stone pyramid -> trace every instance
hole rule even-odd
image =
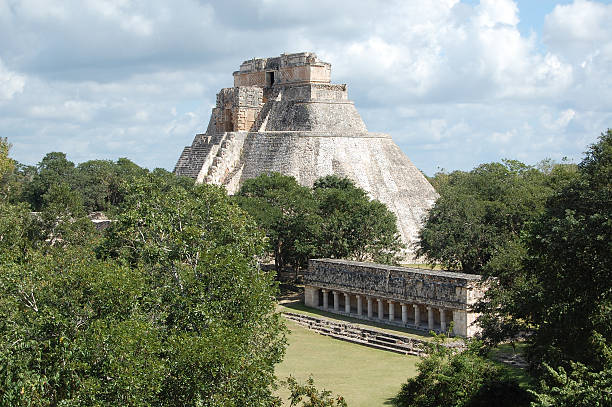
[[[370,197],[385,203],[397,216],[399,230],[403,240],[408,246],[407,259],[412,258],[411,244],[415,241],[424,215],[433,205],[437,195],[433,187],[394,142],[389,135],[369,132],[354,105],[348,98],[346,84],[331,84],[331,65],[318,59],[314,53],[295,53],[272,58],[252,59],[242,63],[239,71],[234,72],[234,87],[220,90],[206,132],[196,135],[191,145],[184,148],[174,170],[174,174],[193,177],[196,181],[224,185],[229,193],[236,193],[243,180],[270,172],[278,172],[295,177],[301,185],[310,186],[320,177],[331,174],[346,176],[369,193]]]

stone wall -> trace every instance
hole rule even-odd
[[[457,309],[466,310],[482,296],[482,290],[480,286],[481,276],[452,272],[399,267],[378,264],[329,259],[314,259],[309,261],[309,266],[304,275],[304,284],[332,290],[338,290],[395,300],[408,303],[415,303]]]
[[[234,86],[254,86],[267,87],[279,84],[308,83],[329,83],[331,75],[331,65],[321,61],[312,53],[297,53],[295,54],[284,54],[278,57],[253,59],[242,63],[239,71],[234,72]]]
[[[478,314],[472,312],[472,307],[483,295],[485,289],[481,281],[481,276],[460,273],[389,266],[387,265],[331,259],[314,259],[309,261],[309,268],[304,275],[305,291],[305,305],[327,311],[399,326],[443,332],[452,325],[454,335],[469,337],[475,335],[480,329],[475,323]]]

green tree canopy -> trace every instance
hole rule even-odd
[[[376,200],[370,200],[365,191],[357,186],[349,179],[331,175],[319,179],[313,184],[314,196],[318,206],[318,211],[321,221],[320,232],[316,251],[317,257],[343,258],[361,261],[371,261],[391,264],[397,262],[399,252],[403,248],[397,228],[397,220],[394,214],[383,204]]]
[[[44,201],[43,197],[49,190],[53,186],[65,183],[70,186],[74,185],[75,167],[74,163],[68,160],[63,152],[51,152],[46,155],[37,166],[37,172],[26,186],[24,192],[26,201],[29,202],[33,210],[40,211],[44,205]]]
[[[530,278],[530,284],[526,287],[524,307],[519,309],[517,317],[527,319],[537,327],[533,337],[532,357],[538,361],[543,360],[556,367],[563,360],[572,360],[583,363],[592,368],[600,369],[612,362],[612,277],[612,131],[608,130],[589,150],[579,166],[579,176],[548,200],[545,213],[533,225],[526,239],[528,255],[524,264],[525,272]]]
[[[277,271],[288,264],[298,267],[304,267],[307,263],[308,258],[317,257],[342,258],[363,261],[367,260],[386,263],[396,263],[400,250],[404,247],[400,240],[395,215],[383,204],[375,200],[370,200],[365,191],[357,187],[351,180],[332,175],[321,178],[314,183],[313,189],[300,186],[294,178],[273,172],[245,181],[237,196],[238,203],[252,215],[269,239],[270,249],[274,256]]]
[[[298,267],[306,267],[308,258],[314,253],[318,225],[321,221],[316,213],[316,204],[309,189],[298,184],[295,178],[276,173],[262,175],[245,181],[236,197],[239,205],[251,215],[266,234],[270,251],[273,255],[275,262],[276,270],[281,271],[288,263]]]
[[[278,400],[272,393],[275,363],[281,360],[285,345],[283,325],[274,310],[275,287],[270,275],[259,270],[255,258],[261,253],[263,238],[247,215],[229,200],[222,188],[210,186],[183,187],[175,183],[167,184],[164,177],[152,174],[136,179],[127,191],[121,213],[95,252],[96,238],[88,240],[63,239],[62,246],[43,239],[39,245],[23,244],[30,239],[18,231],[10,231],[10,225],[27,225],[27,219],[35,219],[22,207],[4,205],[0,226],[0,384],[0,406],[213,406],[273,406]],[[63,214],[69,212],[73,198],[64,183],[49,189],[47,209]],[[57,215],[58,225],[75,222]],[[10,255],[18,249],[22,256]]]
[[[554,169],[546,172],[534,167],[528,166],[517,161],[506,160],[502,163],[482,164],[470,172],[456,171],[449,174],[439,174],[437,183],[440,196],[432,210],[427,215],[424,226],[420,232],[417,253],[433,263],[440,263],[447,269],[480,274],[495,274],[496,270],[487,269],[489,262],[499,254],[506,255],[508,250],[514,247],[513,242],[518,241],[526,223],[540,214],[543,210],[546,199],[552,193],[555,184],[565,178],[566,171]]]
[[[473,407],[487,406],[512,407],[529,406],[532,397],[513,380],[505,369],[478,354],[479,343],[473,343],[464,351],[458,353],[442,345],[439,336],[436,342],[429,345],[428,354],[417,364],[418,376],[409,379],[392,401],[393,405],[397,407],[436,407],[440,406]]]

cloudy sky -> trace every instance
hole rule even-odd
[[[612,122],[612,9],[611,1],[477,0],[330,1],[228,0],[213,2],[193,0],[164,1],[160,0],[0,0],[0,137],[7,137],[13,145],[12,156],[23,163],[35,164],[49,151],[64,151],[75,163],[95,158],[114,159],[126,156],[142,166],[172,169],[183,147],[191,143],[195,133],[205,131],[218,89],[233,85],[232,73],[245,59],[278,55],[283,52],[315,51],[322,60],[332,63],[332,82],[349,84],[349,92],[370,131],[389,133],[417,166],[430,175],[440,168],[468,170],[481,163],[510,158],[532,164],[546,158],[579,160],[583,152]]]

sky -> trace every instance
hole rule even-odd
[[[48,151],[63,151],[73,162],[126,157],[144,167],[173,169],[183,147],[190,144],[195,134],[205,132],[218,90],[234,85],[232,74],[244,60],[310,50],[332,65],[332,83],[346,83],[352,99],[370,131],[389,133],[417,167],[431,176],[438,170],[469,170],[482,163],[514,158],[532,165],[544,159],[580,161],[584,150],[612,125],[612,1],[490,0],[402,0],[398,1],[330,0],[287,1],[277,0],[178,0],[171,2],[159,0],[0,0],[0,137],[7,137],[12,146],[12,157],[25,164],[37,164]]]

